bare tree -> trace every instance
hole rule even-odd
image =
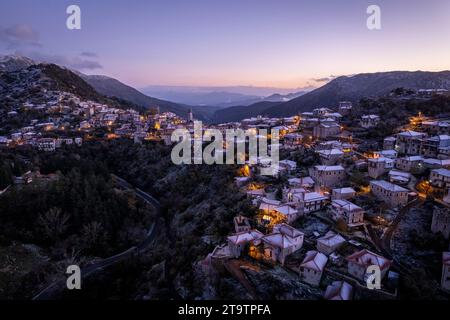
[[[45,213],[40,215],[38,219],[38,224],[42,229],[45,235],[49,238],[53,240],[57,240],[66,230],[68,226],[67,222],[70,218],[70,215],[62,212],[61,208],[52,208]]]

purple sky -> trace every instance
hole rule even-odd
[[[66,1],[62,0],[0,0],[0,53],[20,53],[36,58],[66,65],[90,74],[106,74],[137,87],[149,85],[246,85],[294,88],[319,85],[332,76],[368,72],[395,70],[427,70],[434,71],[450,69],[450,1],[444,0],[308,0],[120,0]],[[366,9],[369,4],[378,4],[382,11],[382,31],[371,31],[366,28]],[[71,4],[80,5],[82,12],[82,30],[72,31],[66,29],[66,7]]]

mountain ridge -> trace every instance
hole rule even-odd
[[[291,116],[302,112],[309,111],[319,107],[335,107],[341,101],[350,101],[357,104],[362,98],[367,98],[386,95],[393,90],[400,87],[416,90],[421,89],[445,89],[450,90],[450,71],[447,70],[443,71],[432,72],[424,71],[397,71],[370,73],[363,73],[350,76],[341,76],[331,81],[323,86],[287,102],[278,103],[272,106],[259,106],[235,107],[217,111],[214,115],[214,122],[220,122],[224,120],[233,121],[239,121],[246,117],[262,115],[277,117]]]

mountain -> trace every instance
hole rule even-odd
[[[106,96],[119,98],[133,103],[139,106],[148,108],[152,107],[159,106],[161,111],[168,111],[176,113],[188,113],[188,107],[146,96],[137,90],[113,78],[95,75],[90,76],[82,74],[79,75],[98,92]]]
[[[295,92],[298,90],[264,87],[242,86],[206,87],[177,86],[149,86],[140,90],[144,93],[161,99],[173,101],[178,103],[199,106],[214,106],[224,108],[234,106],[245,106],[264,101],[287,101],[304,93],[304,91]]]
[[[263,101],[247,106],[239,106],[231,107],[219,110],[214,113],[213,120],[214,123],[220,123],[233,122],[238,121],[243,119],[266,114],[266,110],[270,109],[272,107],[276,106],[280,104],[280,102]]]
[[[68,69],[52,64],[33,64],[31,66],[14,71],[6,72],[0,72],[0,97],[6,100],[20,101],[31,100],[37,104],[46,102],[51,98],[47,93],[50,91],[57,91],[68,92],[73,94],[84,100],[90,100],[102,103],[109,103],[116,105],[117,103],[100,94],[96,90],[77,75]]]
[[[5,56],[0,56],[0,72],[12,72],[20,70],[36,64],[33,60],[26,57],[13,55],[7,55]]]
[[[270,96],[266,97],[263,99],[264,101],[277,102],[286,102],[306,94],[306,92],[304,91],[300,91],[298,92],[286,94],[285,95],[277,93]]]
[[[287,102],[279,103],[263,108],[258,103],[255,108],[254,105],[229,108],[215,112],[214,120],[219,122],[227,120],[237,121],[250,116],[256,116],[260,114],[274,117],[291,116],[303,112],[312,110],[318,107],[335,107],[339,101],[351,101],[357,104],[362,98],[371,97],[377,97],[387,95],[393,90],[401,87],[414,90],[439,88],[450,89],[450,71],[434,72],[414,71],[416,72],[400,71],[394,71],[392,72],[368,73],[338,77],[327,84],[317,89],[300,96]]]
[[[132,103],[142,108],[146,108],[159,106],[161,113],[166,111],[175,113],[182,117],[187,117],[190,109],[192,109],[195,117],[197,119],[205,121],[210,121],[217,108],[211,107],[193,107],[185,104],[181,104],[148,96],[133,88],[121,82],[116,79],[105,76],[93,75],[87,75],[79,73],[82,78],[100,93],[109,97],[115,97]]]
[[[91,75],[86,75],[80,72],[55,65],[44,63],[40,64],[26,57],[20,56],[9,55],[7,56],[0,56],[0,72],[8,73],[21,71],[30,67],[39,65],[39,69],[45,74],[51,73],[50,78],[59,80],[51,83],[56,84],[67,91],[72,92],[79,88],[80,92],[89,93],[87,96],[79,95],[84,98],[95,96],[97,100],[104,96],[114,98],[115,102],[125,103],[129,103],[142,110],[151,107],[159,106],[161,111],[167,111],[175,113],[182,117],[187,117],[188,113],[191,108],[190,106],[163,100],[147,96],[135,89],[115,79],[105,76]],[[195,117],[200,120],[206,121],[210,121],[217,108],[200,108],[192,107]]]
[[[155,97],[193,106],[211,106],[226,107],[240,105],[244,105],[253,103],[261,98],[261,97],[225,91],[189,91],[186,89],[168,89],[157,87],[153,87],[153,89],[148,88],[144,90],[145,93]]]

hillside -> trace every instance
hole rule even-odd
[[[219,110],[214,113],[213,123],[220,123],[233,122],[259,115],[265,115],[270,108],[276,106],[280,104],[280,102],[262,101],[264,102],[260,102],[247,106],[239,106],[231,107]]]
[[[32,65],[37,64],[34,61],[26,57],[19,56],[13,55],[8,55],[4,56],[0,56],[0,72],[12,72],[20,70],[28,67]]]
[[[47,96],[47,91],[62,91],[71,93],[85,100],[90,100],[98,102],[106,102],[109,100],[100,94],[86,82],[68,69],[65,69],[53,64],[40,64],[30,66],[26,68],[12,72],[0,72],[0,95],[5,97],[7,96],[19,101],[27,99],[40,100],[45,101]]]
[[[205,121],[209,121],[216,109],[215,108],[209,109],[209,107],[191,107],[190,106],[150,97],[131,87],[113,78],[104,76],[79,74],[79,75],[97,91],[102,94],[109,97],[115,97],[132,103],[142,108],[151,108],[159,106],[161,112],[172,112],[177,114],[182,117],[187,117],[190,108],[192,108],[195,116],[197,119]]]
[[[78,95],[82,98],[98,101],[104,101],[108,97],[117,104],[126,104],[127,107],[132,107],[141,111],[149,108],[158,106],[162,112],[167,111],[175,113],[186,118],[190,108],[190,106],[150,97],[127,85],[113,78],[95,75],[89,76],[74,70],[72,70],[53,64],[44,63],[40,64],[26,57],[20,56],[9,55],[7,56],[0,56],[0,73],[5,74],[2,78],[5,87],[11,85],[16,86],[15,90],[21,92],[26,91],[32,88],[31,84],[35,85],[35,83],[27,78],[34,77],[36,81],[42,76],[50,81],[43,81],[49,90],[58,90],[70,92]],[[214,113],[219,108],[199,107],[192,107],[195,117],[204,121],[210,121]],[[38,70],[42,71],[39,75],[35,74]],[[3,82],[0,78],[0,88]],[[33,70],[29,73],[25,70]],[[40,84],[43,79],[39,79]]]
[[[318,107],[332,107],[336,106],[338,102],[344,100],[356,103],[363,98],[383,96],[395,89],[400,87],[417,90],[418,89],[428,89],[437,88],[450,89],[450,71],[434,72],[421,72],[423,71],[411,72],[398,71],[394,72],[370,73],[340,77],[317,89],[287,102],[278,103],[265,109],[257,105],[245,106],[229,108],[216,112],[215,117],[216,121],[224,121],[229,119],[238,120],[251,116],[257,116],[259,112],[265,115],[277,117],[284,116],[290,116],[302,112],[311,110]]]

